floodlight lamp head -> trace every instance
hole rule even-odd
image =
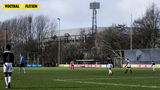
[[[98,2],[94,2],[90,3],[90,9],[100,9],[100,3]]]

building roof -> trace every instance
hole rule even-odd
[[[81,30],[82,31],[85,31],[85,34],[88,34],[92,32],[91,27],[86,27],[82,28],[78,28],[66,29],[60,30],[60,36],[64,36],[67,32],[69,35],[80,35]],[[98,32],[104,31],[107,27],[98,27],[97,29],[97,33]],[[58,37],[59,35],[59,31],[57,29],[56,34]]]

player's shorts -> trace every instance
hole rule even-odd
[[[156,68],[156,66],[154,65],[152,65],[152,68]]]
[[[131,68],[131,65],[129,64],[128,63],[127,68]]]
[[[25,64],[24,63],[20,63],[20,67],[25,67]]]
[[[74,67],[74,64],[72,64],[71,67]]]
[[[5,63],[4,65],[3,63],[3,68],[4,72],[12,72],[13,70],[13,68],[12,63]]]
[[[111,64],[107,64],[107,68],[112,68],[114,66]]]

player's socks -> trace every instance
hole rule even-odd
[[[155,68],[153,68],[153,73],[155,70]]]
[[[8,88],[11,88],[11,83],[8,83]]]
[[[9,76],[8,79],[8,83],[11,83],[11,76]]]
[[[19,72],[21,72],[21,69],[19,67]]]
[[[24,68],[24,73],[26,73],[26,68]]]
[[[8,79],[8,88],[11,88],[11,84],[10,86],[11,82],[11,76],[9,76]]]
[[[110,69],[109,71],[109,75],[112,75],[112,71]]]
[[[8,77],[4,77],[5,81],[6,87],[8,86]]]

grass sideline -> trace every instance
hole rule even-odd
[[[114,68],[113,71],[113,76],[110,76],[106,75],[107,69],[105,68],[75,68],[75,70],[71,70],[70,68],[45,67],[37,68],[27,68],[27,72],[26,74],[20,73],[18,73],[18,68],[16,67],[13,72],[12,81],[12,88],[9,90],[117,90],[160,90],[160,69],[156,69],[156,72],[153,73],[151,68],[138,68],[133,68],[133,72],[132,74],[130,73],[124,74],[125,69],[123,68]],[[0,69],[1,73],[0,74],[0,90],[6,90],[4,87],[4,80],[3,76],[2,67]]]

